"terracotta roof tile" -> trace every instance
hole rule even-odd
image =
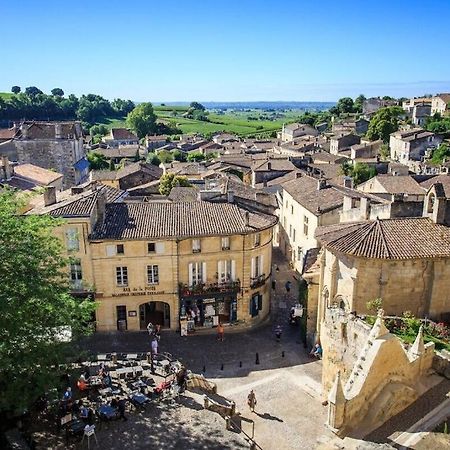
[[[94,230],[93,239],[133,239],[189,237],[219,235],[228,235],[251,232],[257,230],[261,230],[277,224],[277,218],[271,215],[249,212],[249,225],[245,225],[245,216],[247,212],[234,204],[226,203],[211,203],[203,201],[196,202],[172,203],[116,203],[106,205],[105,222]],[[220,216],[221,220],[217,220]]]
[[[368,258],[385,259],[406,259],[450,257],[450,228],[443,225],[436,224],[427,218],[403,218],[401,219],[389,219],[319,227],[316,232],[316,237],[326,248],[350,255]]]

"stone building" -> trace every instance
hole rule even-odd
[[[443,138],[431,132],[419,128],[411,130],[403,131],[398,131],[391,134],[389,143],[391,159],[407,165],[409,161],[422,161],[428,149],[436,148],[442,141]]]
[[[70,270],[70,277],[81,292],[95,292],[95,298],[99,305],[96,314],[96,325],[98,331],[110,331],[119,329],[136,330],[145,329],[149,321],[176,330],[191,310],[198,311],[197,327],[215,327],[218,322],[255,324],[265,318],[269,313],[272,246],[272,231],[277,222],[276,216],[240,206],[231,195],[227,201],[214,202],[202,200],[185,202],[123,202],[123,192],[109,186],[94,188],[90,185],[82,192],[75,191],[67,197],[52,198],[29,212],[63,217],[66,221],[58,232],[75,261]]]
[[[339,135],[331,137],[330,142],[330,154],[336,155],[341,152],[349,148],[354,145],[360,144],[361,140],[360,136],[353,134],[345,134],[343,135]]]
[[[107,136],[102,138],[102,142],[106,143],[110,147],[118,147],[124,145],[138,145],[139,141],[138,137],[131,131],[125,128],[112,128]]]
[[[450,318],[450,228],[426,217],[377,220],[335,225],[318,229],[315,235],[323,247],[320,257],[318,312],[317,327],[320,328],[326,309],[332,305],[340,305],[344,311],[355,311],[363,314],[368,312],[366,303],[370,300],[381,298],[383,302],[383,307],[388,315],[400,315],[406,311],[412,312],[415,316],[441,320]]]
[[[89,165],[85,157],[85,152],[83,146],[83,134],[80,122],[48,122],[24,121],[19,125],[13,141],[15,147],[16,159],[21,164],[31,164],[63,174],[63,187],[67,188],[85,181],[88,175]]]
[[[449,111],[450,107],[450,93],[441,93],[443,94],[438,94],[431,99],[431,115],[438,113],[442,115],[443,115]]]
[[[288,142],[293,140],[298,137],[308,135],[313,136],[317,136],[319,133],[317,129],[310,125],[297,123],[293,123],[285,126],[283,123],[282,132],[278,135],[282,142]]]

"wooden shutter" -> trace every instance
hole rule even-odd
[[[156,253],[160,254],[163,253],[164,253],[164,243],[162,242],[158,242],[156,243],[155,244],[155,249]]]
[[[251,278],[254,278],[255,276],[255,258],[251,258]]]
[[[259,259],[259,274],[262,275],[264,273],[263,256],[262,254]]]
[[[201,264],[202,274],[202,283],[206,283],[207,278],[206,269],[206,262],[202,262]]]
[[[231,260],[231,281],[235,281],[236,279],[236,273],[235,260]]]
[[[188,268],[188,274],[189,286],[192,286],[193,284],[193,264],[191,263],[189,263]]]

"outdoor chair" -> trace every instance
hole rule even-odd
[[[83,436],[81,445],[83,446],[83,444],[85,437],[87,438],[88,448],[89,450],[90,448],[90,439],[92,436],[95,440],[97,445],[98,445],[98,441],[95,432],[95,425],[90,425],[92,426],[86,425]]]

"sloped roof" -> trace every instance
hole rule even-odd
[[[385,175],[378,175],[374,177],[380,184],[384,188],[387,193],[392,194],[401,194],[405,193],[411,195],[424,195],[426,190],[422,187],[416,182],[412,176],[408,175],[393,175],[387,174]],[[369,180],[359,186],[367,184],[372,180]]]
[[[114,202],[118,200],[124,195],[124,191],[105,185],[99,185],[98,189],[92,190],[92,187],[83,193],[72,195],[70,189],[57,194],[57,202],[45,207],[41,199],[40,203],[36,207],[29,211],[29,214],[48,214],[54,217],[89,217],[92,213],[97,201],[98,197],[101,193],[106,195],[106,202]]]
[[[450,175],[438,175],[421,182],[420,186],[428,191],[428,189],[432,186],[437,183],[441,184],[446,198],[450,198]]]
[[[3,140],[8,140],[14,138],[15,135],[17,131],[15,128],[9,128],[5,129],[3,128],[1,129],[0,130],[0,139]]]
[[[190,202],[198,200],[198,195],[199,189],[194,186],[188,187],[176,186],[171,189],[170,195],[169,193],[168,199],[174,202]]]
[[[117,140],[138,140],[138,137],[133,133],[129,130],[125,128],[112,128],[111,131],[111,135],[112,139]]]
[[[96,228],[93,234],[93,239],[133,239],[189,237],[201,236],[228,235],[252,232],[274,226],[277,222],[277,218],[267,214],[248,212],[234,204],[226,203],[211,203],[203,201],[195,202],[169,203],[113,203],[106,206],[105,221]],[[245,214],[249,214],[249,226],[245,222]]]
[[[317,228],[315,236],[326,248],[343,253],[360,257],[380,259],[408,259],[427,258],[450,257],[450,228],[443,225],[436,224],[427,218],[399,218],[360,222],[347,224],[340,224]]]
[[[63,176],[63,174],[45,169],[35,165],[31,164],[20,164],[14,167],[14,173],[19,176],[26,178],[35,182],[41,185],[47,185],[57,180]]]

